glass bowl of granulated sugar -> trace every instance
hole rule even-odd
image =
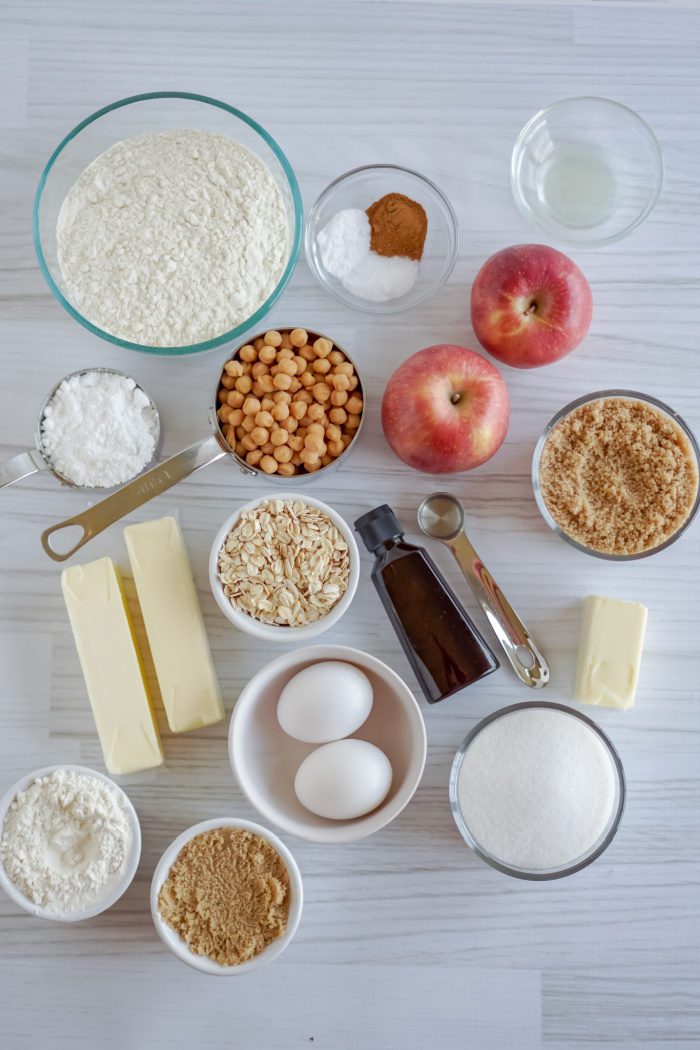
[[[502,709],[479,722],[466,737],[454,758],[449,788],[453,817],[465,841],[484,862],[506,874],[526,880],[550,880],[574,874],[592,863],[610,846],[619,825],[625,804],[625,779],[622,764],[613,743],[592,719],[565,705],[540,701],[519,703]]]
[[[364,312],[377,315],[396,313],[413,307],[431,298],[441,289],[453,270],[458,252],[458,225],[456,216],[447,197],[430,179],[410,169],[391,164],[379,164],[357,168],[335,179],[320,195],[309,215],[305,235],[305,254],[310,267],[321,286],[339,301]]]
[[[65,136],[51,156],[40,179],[34,206],[34,243],[40,267],[54,296],[75,320],[105,340],[138,351],[162,355],[185,355],[211,349],[235,340],[264,317],[289,281],[299,254],[304,214],[297,179],[284,153],[266,130],[247,115],[222,101],[190,93],[158,92],[122,99],[89,116]]]

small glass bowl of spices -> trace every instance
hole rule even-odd
[[[289,945],[299,924],[303,905],[303,889],[300,871],[292,854],[276,835],[255,822],[229,818],[220,818],[202,822],[186,830],[167,848],[154,871],[150,896],[151,912],[156,930],[164,944],[180,959],[195,969],[211,975],[236,976],[256,970],[277,958]]]
[[[341,302],[368,313],[379,314],[399,312],[424,302],[438,292],[453,270],[458,252],[458,223],[451,205],[440,189],[430,180],[413,170],[390,164],[358,167],[335,179],[321,194],[309,215],[305,236],[305,250],[309,265],[321,285]]]

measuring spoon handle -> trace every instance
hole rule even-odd
[[[39,452],[34,449],[29,449],[14,456],[0,464],[0,489],[8,486],[30,475],[43,470],[48,469],[48,465]]]
[[[66,561],[91,539],[112,524],[193,473],[227,454],[227,450],[220,445],[215,434],[192,445],[147,471],[112,494],[84,511],[44,531],[40,539],[45,552],[55,561]],[[82,535],[70,549],[62,552],[54,549],[50,541],[56,533],[76,527],[82,528]]]
[[[546,660],[517,614],[513,609],[493,577],[478,555],[465,533],[461,532],[454,540],[444,541],[452,552],[473,593],[479,602],[513,669],[522,682],[532,688],[541,688],[549,681],[549,670]]]

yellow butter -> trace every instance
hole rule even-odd
[[[169,726],[173,732],[183,732],[216,723],[225,717],[222,699],[182,533],[176,520],[170,516],[160,519],[127,527],[124,532],[140,606]]]
[[[111,559],[103,558],[93,562],[64,569],[61,579],[63,593],[107,769],[112,774],[125,774],[161,765],[163,754],[137,649],[118,573]]]
[[[584,703],[625,709],[633,707],[642,653],[647,615],[647,608],[641,604],[598,596],[588,596],[584,601],[584,605],[575,688],[575,698]]]

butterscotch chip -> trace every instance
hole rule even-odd
[[[322,464],[305,463],[295,455],[288,461],[278,461],[273,455],[275,448],[285,440],[283,434],[273,440],[272,436],[279,428],[290,434],[319,420],[325,427],[330,421],[340,427],[341,437],[334,438],[335,446],[343,438],[343,452],[358,428],[363,405],[359,380],[352,365],[330,340],[301,329],[279,331],[271,330],[240,349],[236,358],[224,364],[220,380],[217,413],[223,435],[229,444],[237,438],[245,454],[260,449],[262,457],[246,455],[247,462],[268,473],[278,473],[291,476],[289,470],[279,471],[282,462],[289,462],[294,469],[291,474],[302,474]],[[323,466],[330,465],[325,452],[319,457]],[[346,411],[336,411],[348,403]],[[351,392],[357,388],[358,393],[351,398]]]
[[[206,956],[225,966],[239,965],[258,955],[271,943],[284,935],[287,928],[290,899],[290,876],[278,852],[261,837],[244,828],[221,827],[197,835],[181,849],[159,893],[158,906],[161,917],[185,942],[193,953]]]
[[[611,397],[589,402],[573,410],[552,429],[543,449],[539,466],[539,481],[542,498],[556,524],[579,544],[601,553],[629,556],[656,548],[675,534],[687,522],[698,492],[698,463],[686,434],[675,420],[650,404],[629,398]]]

